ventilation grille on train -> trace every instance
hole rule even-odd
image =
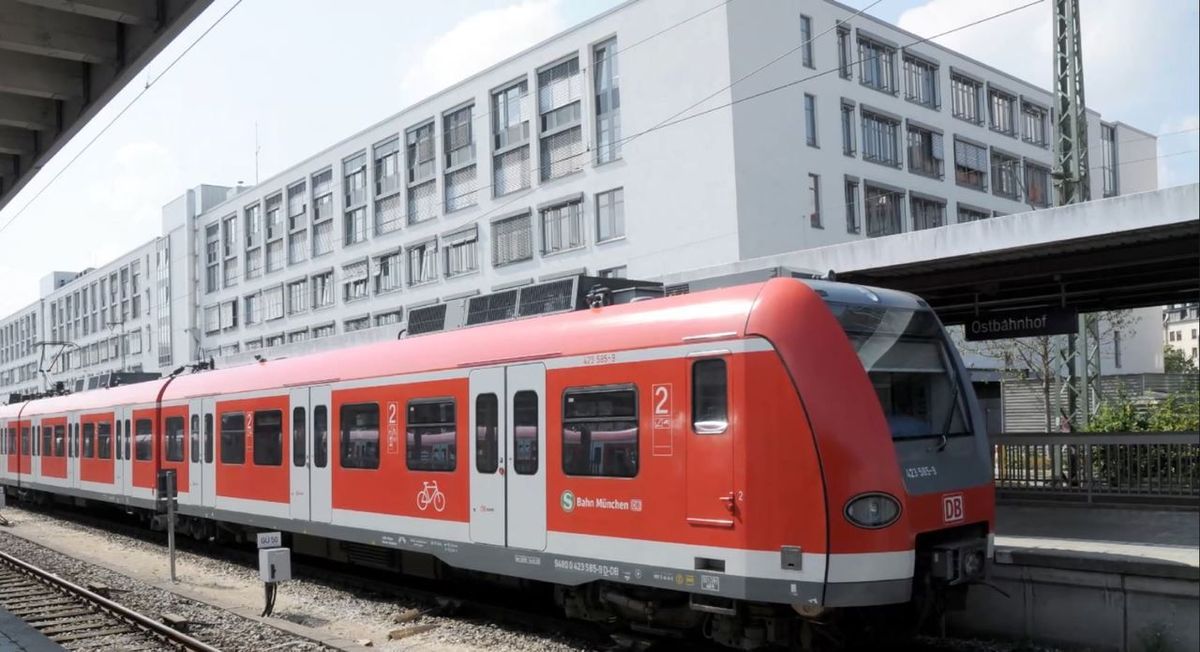
[[[511,319],[515,317],[517,302],[518,290],[514,289],[493,294],[473,297],[468,301],[468,312],[466,325],[474,325]]]
[[[437,304],[409,310],[408,333],[413,335],[444,330],[446,318],[447,304]]]
[[[667,285],[664,289],[664,296],[672,296],[688,294],[690,291],[690,285],[687,283],[680,283],[682,284]]]
[[[522,288],[520,296],[518,316],[523,317],[545,314],[575,309],[577,293],[575,277]]]

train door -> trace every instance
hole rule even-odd
[[[187,449],[188,471],[188,487],[186,501],[191,504],[202,505],[204,496],[202,463],[203,445],[203,399],[191,399],[188,404],[188,442]]]
[[[736,508],[733,473],[733,421],[729,418],[728,355],[705,354],[709,357],[690,359],[688,373],[689,399],[678,405],[670,385],[655,385],[652,389],[651,403],[655,418],[682,410],[687,416],[686,482],[687,522],[692,525],[704,527],[733,528]]]
[[[215,401],[211,398],[205,398],[200,401],[201,415],[201,488],[203,506],[210,509],[214,509],[216,504],[216,493],[215,438],[216,427],[215,420]]]
[[[331,420],[331,389],[328,385],[309,388],[309,402],[308,455],[309,478],[308,485],[309,507],[309,519],[314,522],[329,523],[332,519],[332,470],[330,465],[329,436]]]
[[[470,537],[473,542],[506,546],[506,437],[501,437],[502,424],[506,423],[504,416],[506,404],[505,368],[491,368],[472,371],[469,378],[470,414],[468,437],[469,441],[470,483],[469,491],[471,507],[470,524]]]
[[[128,473],[127,462],[124,448],[125,422],[128,413],[124,408],[116,407],[112,414],[113,423],[112,428],[113,487],[117,495],[118,505],[127,503],[128,490],[127,483]]]
[[[506,442],[509,453],[509,472],[505,474],[507,486],[506,516],[508,546],[542,551],[546,544],[546,476],[545,449],[546,427],[545,366],[539,363],[507,367],[505,377],[505,418],[500,422],[506,424]]]
[[[308,520],[310,516],[310,474],[311,470],[309,448],[311,414],[309,410],[309,388],[290,389],[291,429],[291,460],[283,460],[290,467],[290,515],[292,519]]]
[[[68,414],[67,431],[69,439],[67,465],[67,486],[71,488],[78,488],[80,479],[80,462],[83,452],[81,438],[79,414]]]

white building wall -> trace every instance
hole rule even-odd
[[[1184,356],[1200,364],[1200,307],[1194,304],[1172,306],[1162,309],[1162,339],[1161,343],[1181,351]]]

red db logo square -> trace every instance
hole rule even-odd
[[[963,495],[961,494],[952,494],[943,496],[943,519],[945,523],[951,523],[961,521],[965,518],[963,499]]]

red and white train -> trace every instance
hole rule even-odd
[[[294,547],[426,573],[449,567],[553,583],[568,614],[641,620],[661,627],[697,625],[719,642],[742,647],[794,637],[795,623],[821,623],[868,606],[943,604],[981,576],[990,549],[994,498],[983,422],[961,362],[934,314],[922,300],[904,293],[822,281],[776,279],[761,283],[495,324],[0,407],[0,478],[10,495],[71,497],[149,511],[154,508],[156,473],[165,468],[178,472],[180,526],[203,538],[221,530],[269,528],[293,533]]]

